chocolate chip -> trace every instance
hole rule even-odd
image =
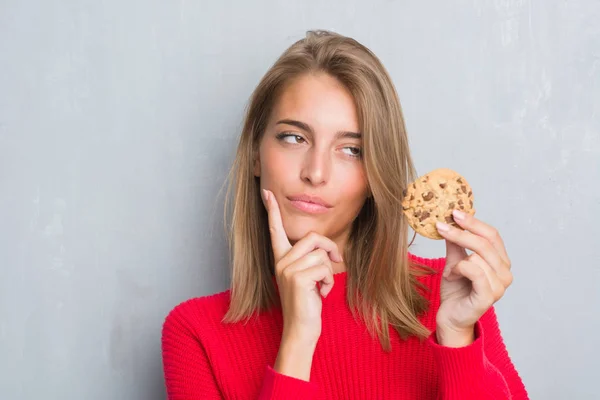
[[[460,177],[459,179],[458,177],[457,182],[462,184],[463,183]]]
[[[463,205],[464,204],[462,199],[459,199],[458,203],[459,205]]]
[[[413,188],[416,189],[416,185],[417,184],[413,183]]]
[[[471,197],[472,195],[472,191],[469,191],[468,196]]]
[[[455,207],[455,203],[454,202],[450,202],[452,203],[449,203],[449,208],[452,209]]]
[[[421,222],[430,217],[430,213],[428,212],[424,212],[419,218],[419,222]]]
[[[444,189],[446,187],[446,183],[441,183],[439,184],[440,188]]]
[[[474,201],[470,200],[470,207],[473,208],[473,202]]]
[[[448,223],[454,223],[454,220],[452,216],[448,216],[446,217],[445,218],[445,222]]]
[[[430,201],[434,196],[433,192],[428,192],[422,195],[422,196],[425,201]]]
[[[464,186],[461,186],[461,188],[463,192],[463,193],[467,193],[467,191],[466,186],[462,185]]]
[[[414,200],[414,195],[411,195],[410,199],[411,201]]]

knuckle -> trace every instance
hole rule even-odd
[[[474,268],[473,273],[476,279],[481,279],[485,277],[485,272],[482,268],[478,267],[479,268]]]
[[[320,263],[324,262],[327,257],[327,252],[321,249],[317,249],[311,253],[311,259],[313,263]]]
[[[500,239],[500,234],[498,229],[493,227],[491,229],[491,235],[493,239],[498,240]]]
[[[487,253],[495,253],[496,251],[494,247],[490,241],[484,240],[482,244],[483,246],[483,250]]]
[[[511,285],[513,283],[514,279],[514,278],[513,274],[509,272],[506,277],[506,285],[507,287]]]
[[[501,243],[503,242],[500,231],[498,229],[494,229],[494,236],[497,241],[497,242]]]
[[[314,253],[320,257],[326,256],[328,255],[327,251],[321,248],[317,248],[319,249],[314,250]]]
[[[504,294],[505,290],[505,288],[502,283],[498,280],[495,280],[491,285],[492,296],[494,300],[495,301],[496,301],[501,298]]]
[[[323,249],[320,248],[316,250],[316,254],[320,262],[325,263],[329,260],[329,255],[327,251]]]
[[[275,265],[275,271],[283,271],[281,270],[285,267],[280,263],[282,262],[276,262]]]
[[[291,279],[293,275],[293,272],[288,266],[281,271],[281,276],[287,280],[291,280]]]
[[[497,300],[503,297],[505,293],[506,289],[504,286],[500,285],[499,284],[499,288],[496,290],[495,295],[495,300]]]
[[[271,236],[275,236],[277,232],[277,230],[274,226],[270,225],[269,226],[269,231],[271,235]]]
[[[317,240],[320,236],[317,232],[313,231],[311,231],[307,234],[307,238],[311,239],[312,240]]]

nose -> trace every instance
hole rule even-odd
[[[303,167],[301,173],[301,178],[305,181],[307,181],[316,186],[325,184],[329,178],[331,167],[331,155],[327,149],[319,149],[314,147],[306,152]]]

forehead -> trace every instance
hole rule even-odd
[[[340,129],[358,131],[358,122],[355,102],[351,94],[343,84],[329,75],[323,73],[316,75],[303,75],[292,80],[283,87],[274,106],[272,116],[272,122],[287,118],[300,120],[313,126],[318,130]]]

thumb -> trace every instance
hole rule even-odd
[[[460,261],[468,257],[468,255],[465,248],[445,238],[446,244],[446,266],[454,266]]]

